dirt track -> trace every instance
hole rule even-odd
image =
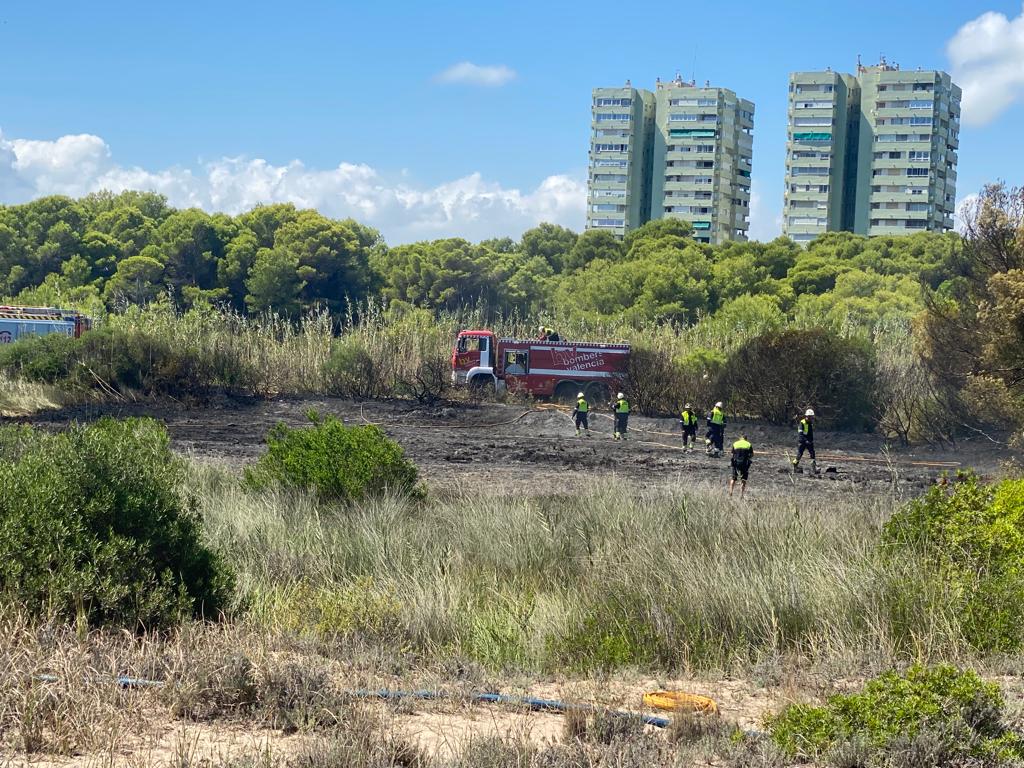
[[[723,486],[728,478],[728,459],[712,459],[699,452],[683,454],[676,421],[634,416],[630,422],[630,441],[622,443],[611,440],[611,418],[599,412],[592,415],[592,437],[576,438],[568,413],[547,406],[455,405],[427,408],[408,403],[362,403],[330,398],[283,398],[269,401],[227,401],[208,407],[145,404],[84,406],[38,414],[21,420],[49,427],[72,421],[88,421],[104,415],[127,416],[149,415],[166,422],[176,449],[199,459],[240,466],[258,459],[267,430],[278,421],[301,426],[309,409],[336,415],[351,423],[376,423],[402,444],[429,484],[436,488],[479,488],[482,494],[506,491],[545,493],[582,486],[598,477],[615,475],[643,486],[670,484]],[[1010,455],[991,442],[961,444],[955,451],[919,450],[886,454],[878,437],[819,431],[816,440],[822,474],[794,474],[788,469],[795,442],[792,431],[753,423],[731,423],[726,430],[727,444],[743,431],[755,446],[755,463],[751,471],[751,491],[823,494],[851,492],[892,492],[894,485],[903,495],[915,495],[956,466],[931,466],[924,463],[955,462],[991,473]]]

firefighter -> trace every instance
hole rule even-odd
[[[697,418],[690,403],[686,403],[681,413],[680,423],[682,428],[683,448],[684,452],[692,452],[696,442]]]
[[[720,401],[715,403],[713,408],[706,418],[707,428],[707,433],[705,442],[708,455],[715,457],[721,456],[724,451],[724,439],[726,419],[723,410],[723,403]]]
[[[580,437],[581,431],[581,427],[585,431],[585,435],[589,438],[590,434],[588,420],[589,404],[583,392],[580,392],[577,397],[576,407],[572,413],[576,428],[576,435]]]
[[[751,444],[742,433],[738,440],[733,443],[730,465],[731,464],[732,475],[729,486],[729,495],[732,496],[735,484],[739,479],[741,485],[741,498],[744,498],[750,466],[752,462],[753,449]]]
[[[628,422],[630,410],[630,406],[623,393],[619,391],[616,402],[612,406],[615,421],[614,434],[614,440],[620,439],[624,440],[628,439],[627,434]]]
[[[798,468],[803,455],[806,451],[810,457],[812,462],[812,472],[818,473],[814,443],[814,423],[815,415],[813,409],[808,408],[805,413],[803,418],[799,421],[797,429],[798,435],[798,443],[797,456],[792,462],[794,469]]]
[[[553,329],[540,324],[539,329],[539,333],[538,340],[555,342],[560,341],[560,335]]]

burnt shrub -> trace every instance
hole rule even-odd
[[[719,377],[721,390],[727,393],[731,411],[745,415],[756,416],[774,424],[789,424],[796,414],[808,406],[813,406],[822,422],[836,427],[863,428],[871,425],[872,395],[875,390],[875,362],[870,344],[863,340],[846,338],[824,329],[771,331],[751,339],[730,355]]]

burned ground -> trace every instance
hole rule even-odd
[[[21,420],[50,428],[75,421],[88,421],[104,416],[151,416],[166,422],[175,449],[194,458],[237,468],[256,460],[263,451],[266,432],[279,421],[293,426],[304,424],[309,410],[336,415],[351,424],[375,423],[402,445],[429,485],[436,490],[479,487],[482,494],[502,491],[549,494],[574,490],[599,478],[613,476],[645,486],[675,484],[724,486],[728,478],[728,458],[711,459],[699,451],[683,454],[677,421],[632,416],[628,442],[612,440],[610,415],[592,413],[592,436],[576,437],[569,414],[550,405],[458,404],[425,407],[406,402],[364,402],[327,398],[280,398],[269,400],[226,400],[200,407],[174,404],[140,403],[82,406],[39,413]],[[743,432],[755,446],[755,461],[751,474],[751,493],[787,492],[801,494],[888,493],[912,497],[947,473],[970,467],[983,474],[993,473],[1011,456],[1004,447],[983,438],[943,448],[888,449],[877,435],[819,431],[816,439],[821,474],[792,473],[788,465],[796,447],[793,431],[751,422],[734,422],[727,427],[726,444]]]

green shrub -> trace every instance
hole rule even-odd
[[[298,430],[279,423],[267,435],[268,451],[255,465],[245,471],[246,482],[251,488],[262,489],[275,485],[314,492],[324,500],[350,501],[387,492],[419,496],[422,492],[417,485],[417,468],[404,457],[403,449],[375,426],[347,426],[332,416],[322,417],[312,411],[308,415],[313,426]]]
[[[808,405],[813,406],[823,421],[841,427],[864,427],[870,418],[875,379],[873,352],[869,342],[844,337],[823,329],[772,331],[753,338],[731,354],[719,378],[721,390],[727,392],[730,409],[741,414],[757,416],[775,424],[787,424]]]
[[[1024,480],[1008,480],[995,485],[984,485],[972,474],[962,474],[954,486],[937,486],[896,513],[883,529],[883,546],[890,555],[901,557],[918,554],[932,577],[943,586],[942,598],[959,618],[962,634],[979,651],[1011,652],[1021,649],[1024,641]]]
[[[926,743],[937,765],[979,764],[996,765],[1024,758],[1024,737],[1003,725],[1003,698],[996,684],[984,682],[972,671],[960,671],[948,665],[931,668],[915,665],[902,674],[890,671],[868,682],[861,693],[834,695],[821,707],[799,704],[791,705],[778,714],[766,718],[766,728],[780,748],[791,758],[816,760],[855,750],[872,764],[891,762],[892,757],[900,764],[899,753],[920,751]]]
[[[203,544],[200,520],[190,499],[182,497],[183,463],[171,453],[165,428],[153,420],[103,420],[89,426],[73,427],[59,434],[46,434],[27,427],[0,429],[0,457],[6,468],[0,475],[0,595],[36,614],[86,618],[91,623],[130,626],[171,624],[182,615],[214,617],[226,606],[233,580],[219,558]]]

